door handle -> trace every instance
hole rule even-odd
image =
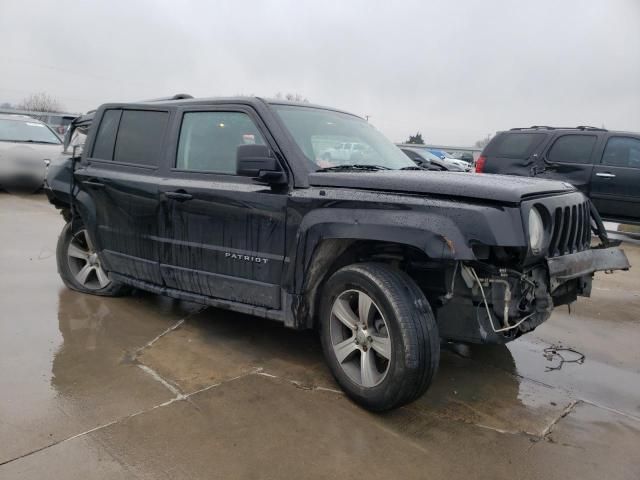
[[[168,191],[170,192],[165,192],[163,193],[166,198],[175,200],[181,202],[193,199],[193,195],[188,193],[184,191]]]
[[[614,178],[617,176],[614,174],[603,172],[599,172],[595,174],[597,175],[596,176],[604,178]]]
[[[92,179],[88,180],[82,181],[83,185],[85,185],[92,188],[101,189],[105,187],[105,184],[95,179]]]

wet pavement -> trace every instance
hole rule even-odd
[[[12,196],[0,193],[0,472],[0,479],[259,478],[397,478],[640,479],[640,270],[597,276],[592,297],[555,311],[551,319],[532,333],[506,346],[475,346],[464,352],[444,351],[436,381],[424,396],[411,405],[383,415],[370,414],[356,406],[341,394],[326,368],[314,333],[289,331],[277,323],[146,294],[113,299],[78,294],[65,288],[56,273],[55,244],[64,221],[42,196]],[[629,238],[623,246],[633,265],[640,265],[640,242]]]

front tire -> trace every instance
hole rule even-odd
[[[82,226],[73,232],[71,221],[64,226],[58,240],[56,252],[58,272],[65,285],[69,288],[80,292],[103,296],[119,296],[129,292],[128,287],[111,279],[101,265],[97,253],[87,232]]]
[[[333,375],[346,394],[361,406],[373,411],[384,411],[412,402],[424,393],[430,385],[438,366],[440,354],[440,343],[436,322],[428,302],[422,292],[406,273],[383,263],[362,263],[347,266],[334,273],[324,286],[321,310],[321,338],[324,354]]]

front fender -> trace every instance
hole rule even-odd
[[[414,247],[424,252],[431,258],[449,260],[460,258],[472,258],[473,252],[468,246],[464,236],[458,225],[450,218],[438,213],[410,212],[333,209],[321,209],[309,213],[300,225],[298,246],[305,245],[303,250],[307,256],[319,241],[327,239],[344,239],[382,241],[396,243]]]
[[[477,245],[512,247],[526,247],[520,207],[516,205],[487,204],[428,198],[417,196],[384,194],[369,192],[359,192],[355,195],[346,190],[334,191],[327,190],[321,199],[310,199],[308,192],[297,199],[298,203],[292,207],[299,221],[289,266],[289,292],[300,293],[304,280],[318,246],[323,240],[334,239],[367,240],[389,242],[412,247],[418,249],[434,260],[477,260],[472,246]],[[320,208],[308,208],[320,202]]]

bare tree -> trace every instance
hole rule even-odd
[[[39,112],[63,112],[64,108],[56,98],[44,92],[40,92],[31,95],[23,100],[18,106],[17,108],[21,110]]]
[[[484,138],[475,142],[475,147],[480,148],[484,148],[490,141],[492,137],[492,135],[490,134],[486,134],[488,135]]]
[[[309,103],[309,102],[308,98],[307,98],[301,94],[297,93],[289,93],[283,94],[279,91],[275,96],[275,98],[279,99],[283,99],[289,101],[296,102]]]

